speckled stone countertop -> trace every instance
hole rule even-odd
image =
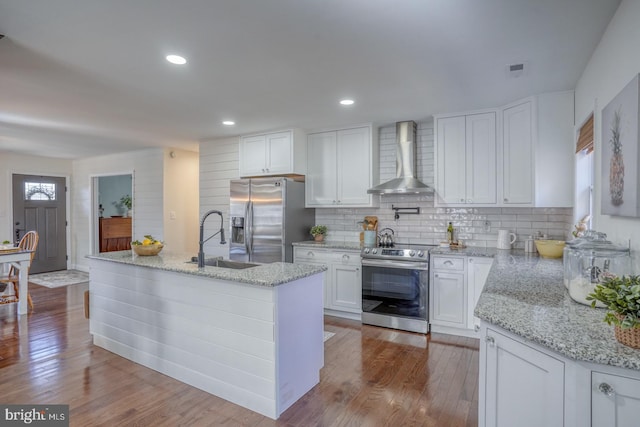
[[[529,255],[521,251],[500,251],[496,253],[486,284],[475,309],[475,315],[484,321],[491,323],[533,342],[555,351],[571,359],[632,369],[640,371],[640,351],[620,344],[615,340],[613,328],[602,321],[607,310],[594,308],[573,302],[563,284],[563,267],[562,260],[552,260]]]
[[[430,255],[456,255],[468,257],[495,257],[499,253],[506,254],[510,254],[513,252],[509,250],[499,250],[495,248],[477,247],[469,246],[464,248],[456,249],[452,249],[449,247],[438,247],[433,248],[429,250]]]
[[[291,244],[294,246],[299,246],[317,248],[339,249],[348,250],[357,250],[359,251],[362,247],[359,242],[330,241],[317,242],[312,240],[308,241],[294,242]]]
[[[160,254],[156,256],[136,256],[130,250],[126,251],[111,252],[88,256],[88,258],[168,271],[237,282],[268,287],[272,287],[306,277],[326,270],[325,266],[286,263],[280,262],[259,265],[255,267],[244,269],[235,269],[207,266],[202,269],[198,268],[196,263],[189,262],[192,254]]]

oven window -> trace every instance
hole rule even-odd
[[[363,266],[362,287],[363,298],[362,307],[363,312],[403,316],[426,319],[426,300],[428,271],[424,270],[401,269],[397,268],[369,266]]]

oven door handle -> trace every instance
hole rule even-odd
[[[421,270],[428,270],[428,263],[416,262],[406,262],[391,260],[384,260],[378,259],[374,260],[366,259],[362,259],[362,266],[377,267],[396,268],[400,269]]]

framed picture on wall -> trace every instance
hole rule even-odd
[[[602,214],[618,216],[640,217],[640,177],[638,170],[640,152],[639,147],[639,133],[638,122],[640,110],[640,75],[636,75],[622,90],[602,111],[602,119],[601,123],[602,133],[602,169],[601,206]]]

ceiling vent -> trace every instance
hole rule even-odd
[[[512,78],[518,78],[524,76],[528,74],[528,67],[529,69],[528,63],[524,62],[510,64],[506,66],[507,77]]]

